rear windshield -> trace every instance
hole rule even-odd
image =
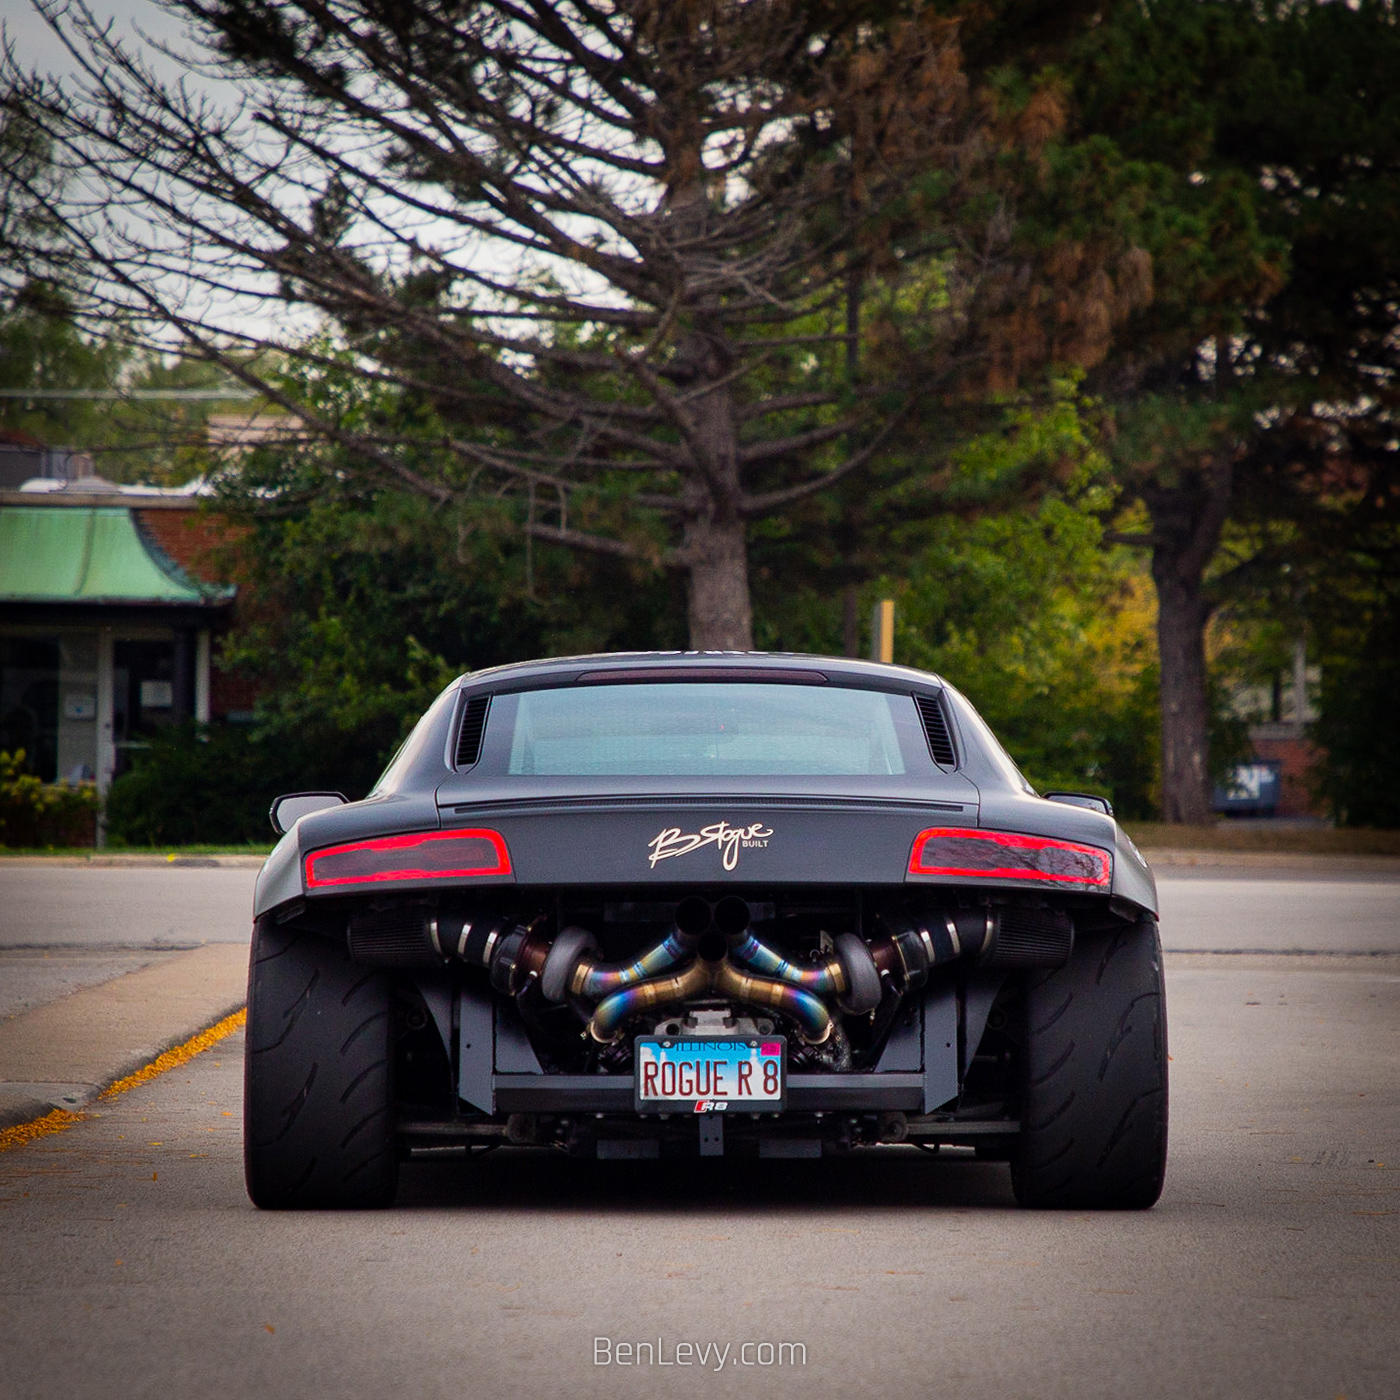
[[[910,739],[922,744],[911,697],[825,686],[728,682],[686,683],[598,685],[526,692],[515,697],[514,716],[507,771],[511,775],[582,776],[840,776],[904,774]]]

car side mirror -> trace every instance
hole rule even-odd
[[[301,817],[320,811],[346,804],[349,798],[338,792],[304,792],[282,795],[274,799],[269,811],[271,825],[278,836],[284,835]]]
[[[1110,817],[1114,815],[1113,808],[1108,799],[1096,795],[1076,792],[1048,792],[1043,795],[1047,800],[1099,812]]]

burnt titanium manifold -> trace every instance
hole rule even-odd
[[[835,1025],[821,993],[838,994],[847,1010],[871,1010],[881,999],[881,986],[870,952],[855,935],[845,936],[833,956],[822,966],[799,967],[764,945],[750,931],[750,910],[746,902],[730,895],[713,906],[697,896],[680,901],[672,928],[663,940],[629,962],[608,964],[598,960],[595,940],[584,929],[563,929],[546,956],[541,977],[541,993],[554,1002],[598,999],[587,1029],[599,1044],[616,1041],[626,1020],[654,1007],[678,1003],[708,991],[742,1003],[777,1011],[795,1022],[803,1039],[812,1045],[826,1043]],[[735,965],[736,960],[769,975],[758,975]]]
[[[501,916],[469,917],[439,913],[421,904],[362,912],[349,920],[349,953],[358,961],[381,966],[439,966],[452,957],[486,969],[496,992],[515,996],[537,978],[543,998],[554,1004],[574,1003],[587,1018],[589,1035],[600,1044],[616,1042],[626,1021],[647,1010],[681,1003],[707,992],[777,1012],[795,1023],[803,1040],[816,1046],[828,1041],[836,1024],[824,998],[832,996],[847,1015],[874,1010],[887,995],[903,996],[924,986],[933,968],[963,958],[991,968],[1054,967],[1067,961],[1073,944],[1073,923],[1064,911],[1017,905],[960,909],[931,908],[888,917],[869,943],[852,932],[838,935],[827,958],[817,963],[795,963],[761,941],[751,929],[749,905],[730,895],[713,904],[696,896],[680,901],[666,936],[629,962],[603,963],[591,932],[571,925],[552,939]]]

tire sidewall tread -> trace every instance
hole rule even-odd
[[[352,963],[346,949],[316,934],[288,932],[264,920],[255,927],[250,963],[244,1109],[245,1182],[253,1203],[264,1209],[373,1207],[389,1204],[396,1188],[398,1159],[394,1135],[392,991],[385,976]]]
[[[1031,978],[1026,994],[1022,1132],[1012,1163],[1013,1186],[1020,1204],[1038,1208],[1095,1209],[1145,1209],[1159,1199],[1165,1175],[1167,1140],[1167,1061],[1165,1000],[1160,943],[1155,919],[1145,918],[1133,926],[1112,933],[1083,935],[1066,966]]]

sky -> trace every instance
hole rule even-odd
[[[177,78],[217,99],[221,88],[231,100],[237,96],[232,86],[203,76],[151,49],[148,38],[177,48],[183,47],[184,25],[153,0],[87,0],[87,7],[97,21],[113,23],[116,36],[142,52],[144,58],[155,71],[172,80]],[[0,24],[20,66],[63,80],[79,71],[76,62],[31,0],[0,0]],[[215,318],[227,329],[258,338],[275,335],[279,329],[311,324],[311,320],[285,311],[280,318],[272,318],[262,304],[231,305]],[[65,0],[51,0],[60,7]]]
[[[146,37],[179,49],[186,47],[183,23],[154,0],[87,0],[87,7],[98,22],[112,21],[116,37],[143,51],[145,60],[168,80],[179,78],[219,104],[222,98],[232,107],[243,94],[232,84],[203,75],[151,50]],[[0,0],[0,24],[20,66],[62,80],[78,72],[77,64],[31,0]],[[439,244],[454,260],[467,259],[471,264],[497,274],[511,270],[520,255],[503,245],[498,247],[484,241],[462,249],[460,229],[444,226]],[[227,328],[274,339],[288,327],[286,313],[271,321],[263,304],[250,304],[216,310],[213,318]],[[60,8],[76,0],[43,0],[46,5]],[[601,286],[593,291],[604,301],[612,295]],[[565,268],[559,275],[568,278],[577,270]],[[303,319],[293,315],[290,320],[300,327]],[[192,46],[193,54],[202,56],[197,46]],[[431,232],[431,224],[418,232]]]
[[[72,61],[61,43],[30,0],[0,0],[0,21],[22,64],[57,75],[72,71]],[[151,0],[90,0],[89,6],[96,18],[115,21],[119,32],[135,37],[137,25],[148,34],[166,40],[179,38],[181,26]]]

